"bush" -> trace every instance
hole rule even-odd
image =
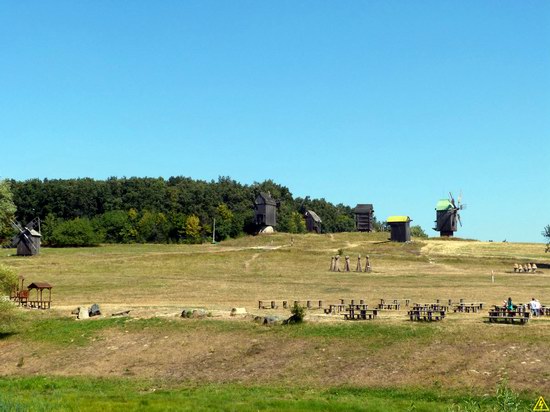
[[[6,301],[2,298],[0,301],[0,334],[11,332],[16,318],[15,306],[10,301]],[[0,296],[9,295],[12,291],[14,286],[17,285],[18,279],[14,270],[7,266],[0,264]]]
[[[283,323],[286,324],[293,324],[302,323],[304,319],[306,311],[304,307],[297,303],[295,303],[291,310],[292,316]]]
[[[92,224],[88,218],[77,218],[72,220],[61,222],[53,229],[49,239],[49,245],[53,247],[73,247],[96,246],[100,243],[101,239],[99,235],[95,232]]]

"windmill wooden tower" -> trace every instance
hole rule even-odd
[[[17,247],[17,256],[31,256],[38,255],[40,251],[41,238],[40,229],[40,222],[39,218],[36,218],[23,227],[18,223],[14,221],[11,222],[13,228],[18,232],[12,239],[12,247]]]
[[[465,205],[461,204],[462,195],[459,196],[456,203],[451,193],[449,193],[449,199],[440,199],[436,205],[436,226],[433,230],[439,231],[441,237],[452,237],[458,229],[458,225],[462,226],[459,211],[464,209]]]
[[[372,232],[374,229],[374,210],[372,204],[358,204],[353,210],[355,216],[356,230],[362,232]]]
[[[276,219],[278,204],[276,200],[272,198],[270,193],[261,192],[256,198],[254,204],[254,210],[255,218],[254,222],[259,229],[262,230],[269,226],[274,227],[277,225]]]

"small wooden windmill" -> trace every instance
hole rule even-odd
[[[40,231],[40,222],[39,218],[36,218],[23,227],[18,223],[14,221],[11,222],[13,228],[18,232],[12,239],[12,247],[17,247],[17,256],[31,256],[38,255],[40,250],[41,236]]]
[[[464,209],[465,205],[461,204],[462,194],[458,197],[457,204],[455,201],[451,193],[449,191],[449,199],[440,199],[436,205],[436,226],[433,230],[439,231],[441,237],[452,237],[458,229],[458,223],[461,227],[462,225],[459,211]]]

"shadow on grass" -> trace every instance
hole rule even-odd
[[[16,332],[0,332],[0,340],[6,339],[7,338],[13,335],[15,335],[18,333]]]

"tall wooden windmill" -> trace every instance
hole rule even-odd
[[[462,193],[458,198],[456,203],[451,193],[449,191],[449,199],[440,199],[436,205],[436,226],[433,230],[439,231],[441,237],[452,237],[458,229],[458,225],[462,226],[459,211],[464,209],[466,206],[461,203],[462,197]]]
[[[18,232],[12,239],[12,247],[17,247],[17,256],[31,256],[38,255],[40,251],[41,238],[40,229],[40,222],[39,218],[36,218],[23,227],[18,223],[14,221],[11,222],[13,228]]]

